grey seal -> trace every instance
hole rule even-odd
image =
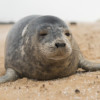
[[[78,68],[82,68],[86,70],[87,71],[95,71],[100,70],[100,64],[91,62],[86,59],[85,59],[80,50],[78,45],[73,37],[73,36],[65,22],[59,18],[54,16],[48,16],[50,15],[45,16],[33,15],[31,16],[29,16],[22,19],[14,25],[10,32],[9,32],[6,40],[5,51],[5,64],[6,72],[4,76],[0,77],[0,83],[3,83],[9,81],[13,81],[19,78],[25,77],[38,80],[48,80],[60,78],[69,76],[75,73],[77,73],[76,72]]]

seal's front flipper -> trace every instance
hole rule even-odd
[[[81,56],[80,60],[79,65],[78,67],[83,69],[87,71],[95,71],[100,70],[100,64],[98,63],[94,63],[85,59]]]
[[[9,81],[13,81],[17,79],[18,77],[17,73],[15,72],[17,71],[12,70],[14,69],[8,68],[4,76],[0,77],[0,83],[4,83]]]

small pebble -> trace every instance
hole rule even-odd
[[[80,90],[76,89],[75,92],[75,93],[79,94],[77,93],[80,93]]]

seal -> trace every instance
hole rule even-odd
[[[94,63],[89,61],[85,59],[80,50],[73,36],[65,22],[59,18],[58,18],[54,16],[42,16],[36,15],[34,16],[29,16],[22,19],[14,25],[10,32],[9,32],[6,40],[5,53],[5,64],[6,72],[4,76],[0,77],[0,83],[3,83],[9,81],[13,81],[19,78],[25,77],[38,80],[48,80],[55,79],[63,77],[66,77],[75,73],[77,73],[76,72],[78,68],[82,68],[86,70],[87,71],[95,71],[100,70],[100,64]]]

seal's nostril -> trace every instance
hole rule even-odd
[[[55,45],[58,49],[59,46],[59,43],[55,43]]]
[[[64,43],[55,43],[55,45],[57,48],[61,47],[65,47],[67,45]]]

